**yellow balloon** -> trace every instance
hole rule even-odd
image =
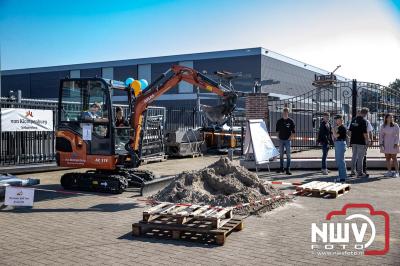
[[[134,80],[130,85],[130,86],[134,91],[134,95],[137,96],[141,91],[141,84],[139,80]]]

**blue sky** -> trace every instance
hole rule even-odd
[[[1,69],[11,69],[113,60],[230,49],[261,46],[294,58],[330,70],[341,63],[342,67],[337,73],[345,76],[380,83],[386,85],[400,75],[400,0],[337,0],[328,1],[306,0],[302,1],[288,0],[275,1],[259,0],[167,0],[163,1],[149,0],[116,0],[112,1],[100,0],[59,0],[55,1],[37,0],[0,0]]]

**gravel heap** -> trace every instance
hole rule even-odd
[[[164,202],[202,204],[208,204],[214,206],[235,206],[239,204],[252,202],[283,194],[277,189],[268,184],[264,184],[263,180],[259,179],[257,175],[234,163],[225,157],[221,157],[218,161],[209,166],[198,171],[185,172],[178,174],[172,182],[165,188],[152,197],[153,199]],[[252,204],[250,206],[234,209],[235,213],[244,215],[267,211],[278,206],[287,201],[287,197],[273,202],[258,204]]]

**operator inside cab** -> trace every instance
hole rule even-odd
[[[87,121],[100,122],[108,122],[108,118],[103,117],[100,115],[99,115],[101,112],[101,107],[99,103],[95,102],[90,106],[90,110],[89,111],[85,111],[82,115],[83,120]]]
[[[129,125],[128,121],[127,121],[123,115],[123,111],[121,107],[117,106],[116,108],[116,112],[115,125],[117,127],[128,127]]]

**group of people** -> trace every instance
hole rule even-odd
[[[87,111],[83,112],[82,117],[84,121],[99,122],[108,122],[107,113],[108,112],[102,112],[102,108],[100,104],[96,102],[95,102],[90,105],[90,109]],[[127,127],[129,126],[129,122],[127,121],[123,115],[123,111],[121,107],[117,106],[115,110],[115,127],[119,128],[122,127]],[[96,134],[103,137],[106,137],[108,133],[107,126],[105,125],[97,125],[95,128]],[[117,134],[121,135],[123,131],[121,129],[117,129]]]
[[[373,128],[370,122],[367,118],[369,112],[369,108],[362,108],[350,122],[347,128],[344,124],[344,120],[342,115],[335,115],[333,125],[330,121],[330,114],[327,112],[323,113],[323,117],[318,131],[317,142],[322,148],[322,155],[321,168],[324,175],[328,175],[327,159],[330,147],[334,147],[335,153],[335,159],[338,170],[338,181],[343,182],[347,180],[348,176],[345,158],[345,153],[347,149],[348,138],[350,141],[349,143],[352,148],[352,159],[350,176],[355,176],[359,178],[365,178],[369,177],[367,170],[367,153],[368,147],[373,143]],[[399,165],[397,159],[397,155],[400,151],[399,147],[400,141],[400,130],[399,125],[395,123],[393,115],[389,113],[384,116],[384,121],[379,132],[379,138],[380,152],[385,154],[387,171],[383,176],[390,177],[399,177]],[[291,175],[290,167],[291,163],[291,142],[294,138],[295,134],[295,123],[289,116],[289,109],[284,107],[282,117],[276,122],[276,130],[279,139],[280,167],[277,172],[280,173],[286,172],[286,174]],[[286,152],[286,168],[284,168],[284,155]]]
[[[83,113],[83,119],[86,120],[98,122],[99,121],[107,122],[108,120],[105,115],[101,115],[101,111],[102,109],[100,104],[96,102],[94,102],[94,103],[90,105],[90,110]],[[129,126],[129,124],[123,115],[123,111],[121,107],[117,106],[115,110],[115,126],[118,127],[125,127]]]

